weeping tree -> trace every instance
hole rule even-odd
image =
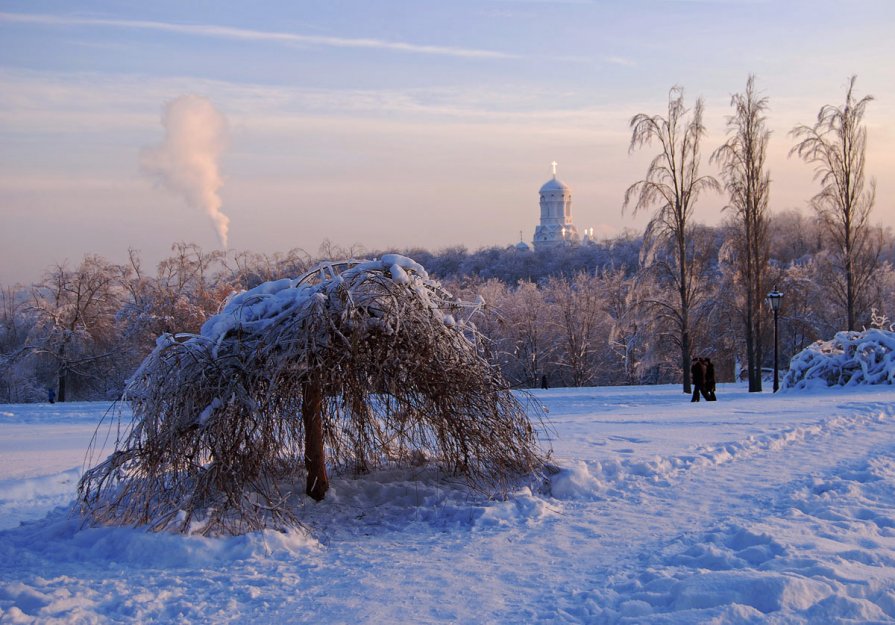
[[[815,166],[815,179],[820,181],[823,188],[810,200],[833,242],[841,279],[832,282],[833,291],[844,305],[848,330],[855,330],[857,325],[858,304],[864,291],[869,285],[878,264],[881,244],[878,231],[868,222],[875,199],[875,180],[871,179],[865,188],[865,156],[867,131],[862,122],[866,108],[874,97],[868,95],[858,100],[854,94],[855,75],[849,79],[845,103],[841,106],[826,105],[821,108],[814,126],[798,125],[790,132],[798,143],[789,151]]]
[[[667,262],[662,271],[671,281],[678,298],[670,310],[677,332],[684,391],[690,393],[691,321],[691,305],[701,284],[691,276],[690,265],[693,250],[690,242],[692,231],[690,223],[694,206],[700,193],[706,190],[719,190],[719,184],[712,176],[700,176],[700,143],[706,132],[702,121],[703,103],[698,98],[691,114],[684,104],[683,88],[676,86],[669,91],[667,116],[638,114],[630,120],[632,135],[629,151],[646,146],[658,145],[659,151],[649,164],[645,178],[631,185],[625,192],[624,209],[633,204],[633,213],[652,208],[654,212],[644,240],[645,258],[665,258]],[[670,255],[655,253],[655,246],[668,247]]]
[[[754,76],[749,75],[745,92],[732,95],[731,103],[735,113],[727,118],[728,140],[712,154],[711,160],[720,164],[729,202],[725,209],[732,212],[736,237],[732,242],[733,256],[739,290],[743,297],[739,306],[744,322],[749,392],[760,392],[762,388],[761,380],[762,354],[762,322],[761,307],[766,289],[764,273],[769,258],[768,211],[770,176],[766,166],[766,154],[770,133],[766,126],[767,97],[760,97],[755,91]]]
[[[377,467],[429,463],[465,477],[474,488],[505,490],[513,477],[539,469],[543,460],[526,408],[512,393],[496,367],[489,363],[481,337],[467,318],[470,306],[453,298],[416,263],[402,256],[386,255],[381,260],[322,264],[300,278],[271,281],[233,297],[219,314],[206,321],[199,335],[163,335],[129,383],[126,393],[134,418],[109,457],[85,473],[79,484],[79,502],[88,521],[99,524],[146,525],[152,529],[211,534],[236,533],[297,523],[296,512],[301,490],[316,501],[324,498],[329,487],[328,470],[362,473]]]

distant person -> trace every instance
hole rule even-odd
[[[545,390],[549,389],[548,379],[547,378],[546,374],[543,374],[541,380],[541,388]]]
[[[691,379],[693,386],[693,392],[691,402],[698,402],[700,393],[704,378],[701,359],[697,357],[693,357],[690,371],[691,375]]]
[[[55,389],[51,388],[48,388],[48,400],[50,404],[54,404],[55,403],[56,393]]]
[[[706,374],[706,364],[703,358],[699,357],[692,358],[691,373],[691,377],[693,385],[693,393],[691,402],[698,402],[700,394],[708,401],[710,400],[705,388]]]
[[[715,389],[716,385],[714,365],[708,357],[704,361],[706,370],[704,383],[706,401],[716,401]]]

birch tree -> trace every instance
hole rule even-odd
[[[735,285],[742,295],[740,310],[744,327],[749,387],[750,392],[761,392],[762,337],[762,321],[761,308],[765,290],[764,270],[767,264],[769,251],[768,232],[768,207],[770,176],[766,166],[766,154],[770,133],[766,126],[767,97],[759,97],[755,90],[754,76],[749,75],[745,91],[731,96],[731,104],[735,112],[727,118],[728,140],[712,154],[711,160],[719,164],[729,198],[726,210],[731,211],[737,235],[732,242],[732,258],[735,269]]]
[[[863,120],[866,109],[874,97],[867,95],[858,100],[854,92],[856,75],[849,78],[845,102],[842,106],[823,105],[813,126],[798,125],[790,132],[797,142],[790,151],[815,167],[815,179],[821,183],[821,190],[811,199],[811,203],[823,223],[835,249],[840,278],[830,285],[833,293],[845,308],[847,330],[857,330],[860,300],[871,279],[874,270],[879,261],[880,241],[869,221],[875,198],[875,179],[865,179],[865,159],[867,132]]]
[[[633,205],[633,213],[649,209],[655,210],[647,230],[653,239],[651,245],[666,245],[670,250],[671,276],[678,299],[673,306],[673,316],[679,338],[680,360],[684,392],[691,392],[690,368],[691,346],[690,331],[691,327],[690,312],[694,285],[690,273],[691,250],[688,245],[693,208],[700,194],[706,190],[719,190],[719,184],[713,177],[700,175],[700,143],[706,132],[702,121],[703,102],[698,98],[692,110],[685,107],[683,87],[675,86],[669,90],[667,116],[638,114],[629,121],[632,132],[629,153],[639,148],[657,145],[659,151],[649,164],[645,178],[631,185],[625,193],[623,210]]]

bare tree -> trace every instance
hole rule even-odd
[[[245,289],[252,288],[263,282],[291,276],[299,275],[305,272],[311,267],[312,263],[308,254],[299,248],[293,248],[284,254],[277,252],[271,255],[254,253],[246,251],[230,253],[223,261],[229,273],[229,281]]]
[[[678,371],[683,338],[680,331],[683,321],[679,300],[680,293],[678,256],[675,249],[647,228],[641,262],[643,267],[635,277],[636,307],[643,331],[653,336],[644,350],[644,366],[653,369],[660,379],[667,379],[670,372]],[[701,356],[714,356],[714,336],[718,332],[708,324],[716,305],[716,291],[712,288],[717,282],[718,241],[712,228],[695,224],[688,226],[686,236],[687,280],[684,284],[690,330],[687,335],[690,340],[690,349],[695,351],[696,345]]]
[[[546,299],[544,290],[531,281],[520,281],[515,288],[506,289],[495,299],[489,299],[489,295],[484,295],[488,310],[493,314],[494,321],[485,325],[485,330],[497,347],[496,354],[503,366],[506,375],[513,384],[524,387],[533,387],[539,384],[542,376],[546,375],[551,379],[555,378],[556,353],[559,342],[554,326],[551,322],[554,311]],[[493,286],[490,291],[494,293]]]
[[[598,367],[597,356],[602,354],[599,348],[606,345],[605,337],[609,334],[609,320],[602,308],[600,294],[597,289],[598,279],[581,271],[571,278],[555,277],[550,279],[545,288],[556,312],[550,316],[557,331],[558,345],[558,366],[567,372],[572,386],[579,387],[593,384]]]
[[[293,494],[301,477],[305,478],[305,493],[317,501],[324,498],[328,485],[327,467],[364,472],[382,464],[411,465],[429,462],[466,477],[473,486],[505,491],[517,475],[537,470],[544,461],[524,405],[512,394],[497,368],[488,362],[479,333],[464,320],[468,309],[428,276],[422,267],[405,257],[391,255],[376,261],[325,263],[297,279],[268,282],[232,298],[222,312],[207,321],[200,335],[164,335],[133,377],[127,392],[135,417],[128,434],[107,459],[85,473],[78,487],[83,510],[94,523],[147,524],[153,529],[209,533],[240,533],[269,526],[295,523]]]
[[[684,391],[690,393],[691,322],[690,314],[693,284],[689,269],[691,254],[688,243],[690,221],[694,205],[703,190],[719,190],[719,183],[712,177],[699,175],[700,157],[699,145],[706,131],[702,122],[703,102],[698,98],[691,114],[684,104],[683,88],[676,86],[669,91],[667,117],[638,114],[630,120],[632,135],[629,151],[656,143],[661,149],[650,163],[645,178],[631,185],[625,192],[624,209],[633,204],[634,213],[649,208],[656,208],[648,229],[655,244],[668,244],[672,255],[666,258],[674,272],[669,277],[673,280],[678,300],[674,308],[673,315],[679,336],[680,358]]]
[[[208,316],[216,312],[221,303],[232,290],[229,284],[216,280],[216,270],[220,270],[225,256],[221,251],[205,252],[195,243],[178,242],[172,245],[172,255],[159,262],[155,284],[155,295],[153,304],[158,318],[167,318],[166,330],[197,331]]]
[[[765,161],[770,132],[765,126],[768,97],[759,97],[754,88],[754,76],[749,75],[745,92],[734,94],[730,100],[735,113],[727,118],[728,140],[712,154],[711,160],[720,164],[729,200],[725,209],[732,211],[737,235],[732,244],[737,287],[744,297],[740,310],[744,324],[749,388],[750,393],[762,391],[761,378],[762,352],[762,321],[761,308],[765,291],[764,270],[767,264],[769,252],[768,229],[768,206],[770,178]]]
[[[0,287],[0,403],[5,402],[39,401],[46,398],[46,393],[38,383],[33,365],[28,357],[29,351],[25,346],[35,321],[33,315],[29,315],[27,311],[28,294],[25,288],[17,285],[16,287]]]
[[[635,296],[635,278],[627,276],[623,269],[607,268],[602,271],[600,277],[600,285],[602,308],[611,320],[611,326],[608,337],[608,346],[607,361],[602,365],[608,369],[608,384],[635,384],[639,382],[641,360],[643,355],[642,332],[643,326],[637,316],[638,303]]]
[[[102,383],[102,377],[96,370],[96,366],[114,355],[115,318],[120,302],[120,292],[117,279],[122,269],[97,256],[87,256],[75,270],[68,269],[65,264],[57,265],[47,273],[43,281],[33,289],[30,311],[37,320],[28,341],[28,348],[32,353],[49,357],[54,365],[58,401],[66,401],[72,376],[84,380],[90,378]]]
[[[773,264],[784,267],[796,263],[806,261],[825,249],[823,238],[823,229],[816,215],[807,215],[796,209],[789,209],[769,214],[769,236],[770,258]]]
[[[869,94],[857,101],[854,91],[856,76],[851,76],[843,106],[824,105],[819,112],[814,126],[798,125],[790,133],[798,141],[789,154],[796,154],[815,167],[815,179],[820,181],[822,189],[810,200],[834,244],[842,279],[833,285],[844,305],[848,330],[856,330],[859,301],[871,278],[879,259],[880,241],[868,220],[875,200],[875,180],[871,178],[865,189],[865,155],[867,131],[862,122],[867,105],[874,99]]]

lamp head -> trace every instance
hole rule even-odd
[[[767,299],[770,305],[774,312],[777,312],[779,309],[781,301],[784,296],[783,292],[779,292],[775,285],[774,290],[767,294]]]

